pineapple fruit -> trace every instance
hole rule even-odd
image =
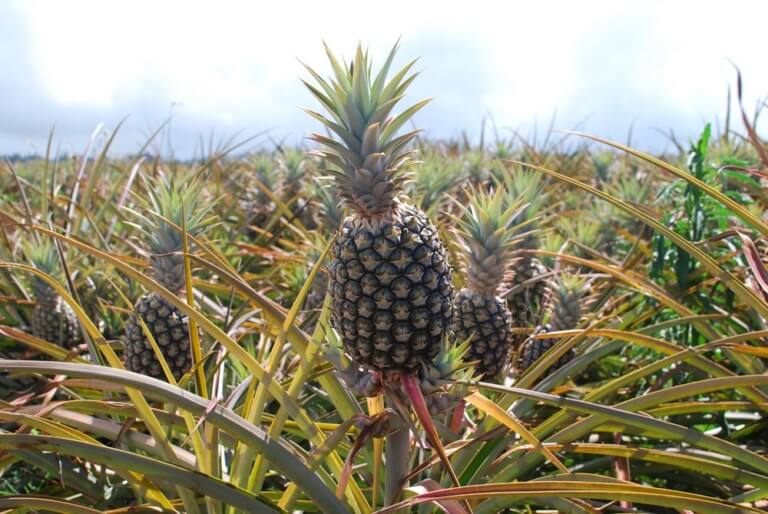
[[[144,212],[132,211],[139,220],[139,227],[148,240],[152,277],[172,293],[181,294],[185,287],[185,277],[182,233],[170,223],[184,227],[191,236],[198,235],[208,222],[206,215],[211,206],[198,209],[201,199],[202,183],[179,178],[171,179],[162,175],[148,183]],[[187,316],[157,293],[153,292],[141,297],[135,305],[135,312],[141,317],[161,351],[175,379],[179,379],[190,370],[192,362]],[[160,362],[138,319],[134,313],[126,323],[124,360],[126,369],[160,379],[165,378]]]
[[[65,348],[70,349],[78,345],[82,340],[76,315],[73,310],[51,286],[41,278],[33,276],[31,284],[33,294],[36,304],[33,310],[31,322],[33,335],[48,342],[54,343]],[[49,240],[33,241],[25,245],[24,252],[27,258],[35,268],[56,278],[60,278],[61,268],[58,252],[54,244]]]
[[[415,75],[407,76],[413,61],[387,82],[387,76],[396,51],[394,47],[380,71],[374,76],[367,52],[358,46],[353,62],[347,66],[326,50],[335,73],[329,82],[308,67],[317,85],[305,84],[327,111],[328,117],[310,110],[306,111],[334,134],[335,138],[313,133],[311,138],[323,147],[317,154],[328,166],[327,174],[333,177],[338,196],[349,212],[338,230],[329,271],[329,285],[333,301],[331,322],[341,336],[345,349],[356,366],[372,371],[418,373],[437,356],[451,323],[453,287],[445,249],[434,226],[422,211],[408,203],[402,191],[407,178],[402,172],[412,161],[412,152],[407,147],[418,131],[398,136],[397,132],[426,101],[422,101],[395,116],[390,115]]]
[[[588,284],[581,276],[564,274],[558,277],[552,289],[551,315],[548,323],[537,328],[534,334],[536,335],[547,332],[567,330],[575,328],[588,305],[589,301],[585,299],[589,289]],[[520,349],[516,365],[516,369],[518,376],[528,369],[543,355],[561,339],[529,339]],[[571,361],[576,356],[574,351],[571,347],[552,367],[547,370],[546,374],[550,374]]]
[[[462,256],[463,271],[467,286],[458,293],[455,302],[455,313],[453,323],[453,330],[458,341],[470,340],[468,360],[477,362],[475,373],[491,380],[497,378],[508,360],[512,344],[512,315],[499,294],[512,263],[516,230],[512,225],[519,213],[520,203],[508,204],[509,195],[503,187],[491,192],[476,192],[469,195],[469,206],[464,207],[464,217],[457,219],[457,230]]]

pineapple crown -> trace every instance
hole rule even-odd
[[[48,274],[55,275],[60,271],[61,266],[57,249],[52,241],[48,239],[36,239],[32,238],[22,243],[23,251],[27,259],[35,268]]]
[[[464,167],[465,173],[472,182],[482,182],[487,178],[488,172],[488,156],[484,150],[482,148],[469,150],[463,154],[464,162]]]
[[[277,161],[280,169],[282,173],[285,184],[298,190],[302,180],[306,172],[306,155],[304,151],[299,149],[284,149],[279,154]]]
[[[411,188],[411,195],[418,200],[418,206],[423,210],[428,213],[440,205],[446,194],[463,179],[462,162],[457,159],[444,155],[436,149],[426,150],[422,156],[420,172],[415,175]]]
[[[329,137],[314,132],[309,138],[324,147],[314,153],[331,165],[325,172],[335,179],[339,196],[346,205],[365,218],[384,215],[396,207],[408,177],[401,171],[413,158],[408,146],[418,133],[418,129],[398,136],[398,131],[418,110],[428,103],[429,99],[423,100],[407,108],[399,114],[393,116],[392,111],[403,98],[407,89],[418,73],[409,73],[415,61],[409,63],[388,80],[388,76],[398,45],[392,49],[382,67],[375,74],[367,51],[358,45],[353,61],[348,64],[338,60],[326,45],[326,53],[333,70],[333,76],[326,80],[308,66],[304,65],[315,81],[316,85],[302,81],[328,113],[328,117],[309,109],[305,111],[325,126],[330,133]]]
[[[505,174],[505,185],[513,196],[522,198],[528,205],[525,212],[535,213],[539,210],[543,202],[541,192],[542,184],[541,186],[542,175],[537,173],[518,169],[512,171],[512,173]]]
[[[177,177],[169,178],[162,173],[152,179],[144,177],[146,188],[146,197],[138,197],[143,213],[137,210],[129,209],[139,222],[135,224],[147,237],[149,249],[154,255],[159,255],[182,251],[183,247],[182,234],[179,229],[183,227],[190,236],[197,236],[214,220],[208,215],[214,204],[210,202],[201,208],[203,183],[197,179],[185,177]]]
[[[561,273],[554,281],[552,289],[552,314],[550,320],[550,329],[554,331],[565,330],[571,329],[576,327],[586,307],[586,303],[583,298],[589,291],[590,282],[582,276],[575,274],[565,273]]]
[[[471,339],[453,342],[444,341],[439,353],[433,360],[422,369],[421,380],[422,391],[426,395],[432,394],[441,389],[439,380],[468,380],[472,379],[474,370],[468,362],[467,355],[471,345]]]
[[[570,239],[588,247],[594,247],[601,236],[602,226],[599,222],[590,218],[586,212],[583,216],[579,216],[578,219],[568,218],[561,218],[556,224],[557,228],[566,236]]]
[[[313,195],[318,201],[318,215],[316,221],[331,232],[335,232],[342,222],[344,215],[342,206],[340,205],[332,191],[333,186],[318,180],[314,183]]]
[[[61,264],[56,246],[51,240],[40,238],[41,239],[29,238],[31,239],[22,243],[22,247],[25,257],[33,267],[58,279],[61,272]],[[48,283],[36,275],[31,278],[31,284],[35,294],[38,297],[50,292],[52,289]]]
[[[464,216],[454,218],[463,258],[463,266],[469,288],[483,295],[495,296],[504,281],[512,261],[518,228],[513,224],[525,207],[520,200],[510,203],[510,196],[504,187],[500,187],[494,191],[474,191],[470,193],[467,207],[459,204]]]
[[[504,174],[504,183],[512,196],[527,204],[520,212],[515,224],[520,226],[519,234],[521,238],[518,248],[525,249],[536,249],[539,245],[535,220],[536,216],[542,205],[541,182],[541,174],[516,169],[509,173]],[[532,258],[531,255],[525,258]]]
[[[273,190],[277,184],[277,168],[273,157],[270,153],[264,152],[260,152],[252,155],[250,161],[255,178],[261,182],[266,187]]]

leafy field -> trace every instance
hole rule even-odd
[[[111,139],[85,142],[82,156],[59,157],[53,132],[45,158],[4,162],[0,179],[0,505],[1,512],[126,513],[420,512],[762,513],[768,504],[768,270],[766,266],[768,147],[753,128],[757,117],[745,114],[717,131],[710,126],[673,154],[653,156],[595,136],[553,132],[534,141],[517,136],[430,142],[412,128],[412,116],[428,102],[407,105],[402,97],[415,76],[410,67],[390,69],[393,57],[375,62],[360,48],[348,64],[329,53],[329,69],[305,71],[308,113],[318,124],[306,148],[280,147],[243,155],[241,143],[223,145],[196,162],[166,162],[149,153],[155,135],[131,158],[112,157]]]

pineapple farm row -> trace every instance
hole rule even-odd
[[[161,512],[208,513],[515,513],[548,512],[759,513],[768,506],[768,270],[765,266],[768,148],[745,113],[741,124],[715,133],[708,124],[695,141],[656,157],[592,135],[551,133],[543,143],[522,138],[430,141],[413,126],[413,116],[429,102],[406,103],[403,96],[416,76],[411,64],[393,69],[395,50],[377,63],[359,46],[348,62],[328,51],[329,69],[305,69],[308,110],[318,127],[304,148],[281,146],[244,154],[236,143],[195,162],[166,161],[148,153],[152,139],[131,158],[111,155],[111,139],[78,157],[57,156],[53,131],[45,158],[5,162],[0,177],[0,509],[4,512],[119,513]]]

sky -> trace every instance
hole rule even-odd
[[[318,107],[299,81],[307,76],[298,59],[327,75],[331,71],[323,54],[322,40],[342,56],[349,57],[361,41],[380,62],[394,42],[401,37],[400,64],[417,57],[420,74],[407,100],[435,97],[413,120],[431,138],[456,138],[464,133],[477,142],[483,121],[505,139],[517,132],[528,138],[542,137],[550,123],[557,129],[576,129],[626,142],[631,129],[633,146],[658,152],[667,146],[670,129],[685,143],[709,121],[724,120],[728,85],[735,86],[734,62],[742,71],[747,110],[768,95],[768,71],[764,51],[768,1],[638,1],[438,2],[430,1],[344,2],[339,0],[247,2],[104,1],[11,0],[0,3],[0,153],[44,153],[48,134],[55,125],[55,146],[65,153],[82,153],[93,133],[102,142],[125,117],[112,148],[117,153],[136,152],[152,131],[171,120],[155,148],[182,158],[197,156],[213,142],[254,138],[245,149],[273,145],[277,140],[299,145],[319,125],[302,111],[301,107]]]

